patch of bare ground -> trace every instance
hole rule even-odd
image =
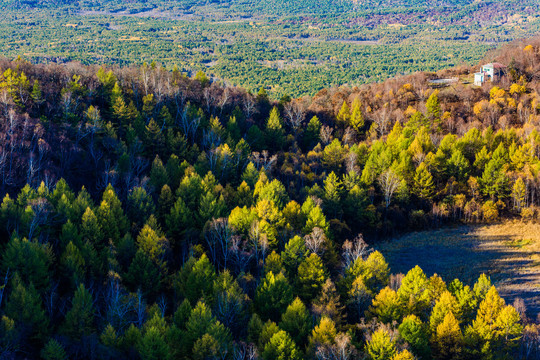
[[[385,256],[393,273],[404,273],[418,264],[429,277],[436,272],[448,282],[457,277],[471,286],[482,272],[489,275],[503,297],[511,304],[517,297],[523,298],[530,314],[535,318],[540,311],[540,224],[515,221],[498,224],[473,226],[469,225],[430,231],[412,233],[376,246]]]

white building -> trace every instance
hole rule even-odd
[[[481,67],[480,72],[474,73],[474,85],[479,86],[488,81],[494,82],[498,82],[505,73],[505,66],[499,63],[489,63]]]

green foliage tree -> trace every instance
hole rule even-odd
[[[312,329],[312,320],[308,310],[299,298],[296,298],[287,308],[287,310],[283,313],[279,327],[283,330],[290,334],[294,342],[301,347],[306,345],[308,335],[309,335]]]
[[[264,319],[270,319],[276,321],[281,318],[282,314],[293,300],[293,290],[284,274],[282,273],[275,275],[271,272],[268,272],[261,284],[257,288],[254,299],[254,304],[258,314]]]
[[[67,313],[64,322],[62,330],[68,336],[78,340],[87,335],[95,331],[94,324],[95,309],[94,308],[92,296],[86,288],[81,283],[75,292],[72,302],[72,307]]]
[[[382,360],[391,359],[396,353],[396,347],[395,340],[391,338],[391,337],[387,330],[381,328],[372,333],[370,338],[367,342],[365,346],[365,350],[367,354],[369,359],[374,360]]]

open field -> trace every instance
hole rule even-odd
[[[377,249],[383,252],[393,273],[404,273],[417,264],[430,276],[437,272],[447,282],[457,278],[471,285],[482,272],[488,274],[508,303],[512,303],[516,297],[524,298],[529,314],[535,317],[540,311],[540,224],[527,224],[519,222],[508,222],[503,224],[476,226],[465,226],[413,233],[378,245]]]

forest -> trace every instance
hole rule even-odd
[[[433,73],[417,73],[359,87],[346,86],[323,89],[312,97],[271,99],[263,87],[256,95],[198,72],[192,77],[154,62],[140,66],[89,66],[76,63],[36,65],[22,59],[0,59],[0,302],[0,358],[5,359],[373,359],[538,359],[540,339],[538,320],[518,297],[511,305],[501,297],[488,276],[482,274],[474,284],[424,273],[418,265],[404,274],[392,273],[382,253],[372,248],[377,241],[405,232],[460,223],[490,223],[506,219],[537,221],[540,214],[540,127],[540,38],[514,42],[485,58],[508,65],[504,79],[478,87],[463,82],[435,89],[428,82],[433,76],[466,78],[477,69],[465,66]]]
[[[288,94],[293,97],[312,96],[324,88],[379,82],[391,77],[422,71],[435,71],[456,66],[476,64],[489,49],[497,48],[514,39],[529,37],[540,32],[540,5],[537,0],[472,1],[468,0],[430,1],[429,6],[417,0],[351,1],[308,0],[304,1],[193,1],[58,1],[0,0],[4,15],[0,19],[0,44],[4,55],[14,59],[19,56],[34,63],[62,63],[79,60],[84,64],[133,65],[137,66],[154,61],[171,71],[175,67],[191,76],[202,70],[211,78],[222,79],[230,85],[243,87],[255,93],[263,86],[271,99],[276,100]]]

